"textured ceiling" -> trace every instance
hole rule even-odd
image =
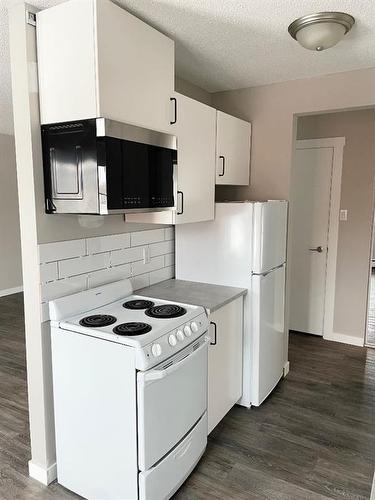
[[[375,66],[375,0],[177,0],[117,0],[128,10],[173,38],[176,42],[176,69],[178,75],[211,92],[264,84]],[[301,48],[287,33],[287,25],[298,16],[324,10],[340,10],[352,14],[356,19],[356,25],[340,44],[326,52],[316,53]],[[20,0],[0,0],[0,130],[4,128],[3,120],[10,116],[10,99],[8,42],[7,29],[7,8]],[[62,0],[29,0],[40,8],[58,3]]]

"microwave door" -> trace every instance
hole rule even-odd
[[[174,167],[174,152],[163,148],[153,148],[150,152],[150,168],[149,172],[150,184],[150,207],[163,207],[174,208],[174,177],[173,173]]]
[[[125,210],[141,209],[150,207],[150,195],[149,188],[150,186],[149,171],[148,145],[129,141],[122,141],[123,186],[123,204]]]

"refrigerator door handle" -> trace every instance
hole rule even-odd
[[[252,272],[251,275],[254,276],[260,276],[265,277],[274,271],[281,268],[285,266],[286,262],[285,262],[281,264],[280,265],[273,268],[268,271],[261,273],[256,273]]]

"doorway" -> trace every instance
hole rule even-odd
[[[291,204],[290,287],[290,297],[289,326],[291,330],[332,338],[333,332],[333,318],[335,291],[336,263],[338,238],[338,218],[340,202],[343,150],[346,138],[333,138],[296,141],[294,156],[294,169]]]

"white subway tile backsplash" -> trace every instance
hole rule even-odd
[[[154,230],[149,230],[136,232],[131,234],[131,247],[136,246],[163,241],[165,237],[164,229],[156,229]]]
[[[40,260],[41,263],[57,261],[85,255],[86,253],[86,247],[84,238],[79,240],[74,240],[52,243],[44,244],[39,246],[39,250]]]
[[[174,276],[174,266],[170,266],[172,267],[168,267],[164,268],[151,272],[150,273],[150,285],[173,278]]]
[[[59,271],[59,278],[63,278],[82,274],[102,269],[109,267],[110,257],[110,253],[103,253],[72,259],[64,260],[58,263]]]
[[[174,276],[174,228],[169,227],[158,229],[60,242],[39,245],[40,262],[41,298],[41,312],[43,321],[49,320],[48,301],[53,299],[112,282],[130,277],[134,290],[139,289],[170,278]]]
[[[165,240],[170,240],[174,239],[174,237],[175,231],[173,226],[164,229],[165,233]]]
[[[150,245],[150,253],[151,257],[168,254],[169,253],[173,253],[174,251],[174,240],[169,240],[171,241],[166,241],[159,243],[157,243]]]
[[[132,276],[134,276],[147,273],[164,267],[164,260],[163,256],[158,256],[160,257],[151,258],[150,262],[145,264],[141,261],[132,263]]]
[[[51,282],[41,285],[41,296],[42,302],[44,302],[67,295],[75,293],[87,289],[87,276],[78,276],[70,278]]]
[[[168,255],[164,255],[164,267],[174,266],[175,264],[175,254],[166,254]]]
[[[131,268],[130,264],[124,264],[116,267],[105,269],[88,274],[88,288],[91,288],[116,281],[127,278],[131,277]]]
[[[141,275],[130,278],[131,283],[132,281],[133,290],[138,290],[142,288],[150,286],[150,278],[149,274],[144,274],[142,275]]]
[[[40,282],[43,283],[50,281],[52,281],[58,279],[58,269],[57,262],[50,262],[52,263],[41,264],[40,269]]]
[[[87,250],[89,254],[92,254],[114,250],[122,249],[130,247],[130,234],[128,233],[113,235],[91,238],[87,239]]]
[[[111,257],[110,261],[112,266],[120,265],[120,264],[132,262],[144,259],[143,258],[143,247],[137,247],[121,250],[111,252]]]

